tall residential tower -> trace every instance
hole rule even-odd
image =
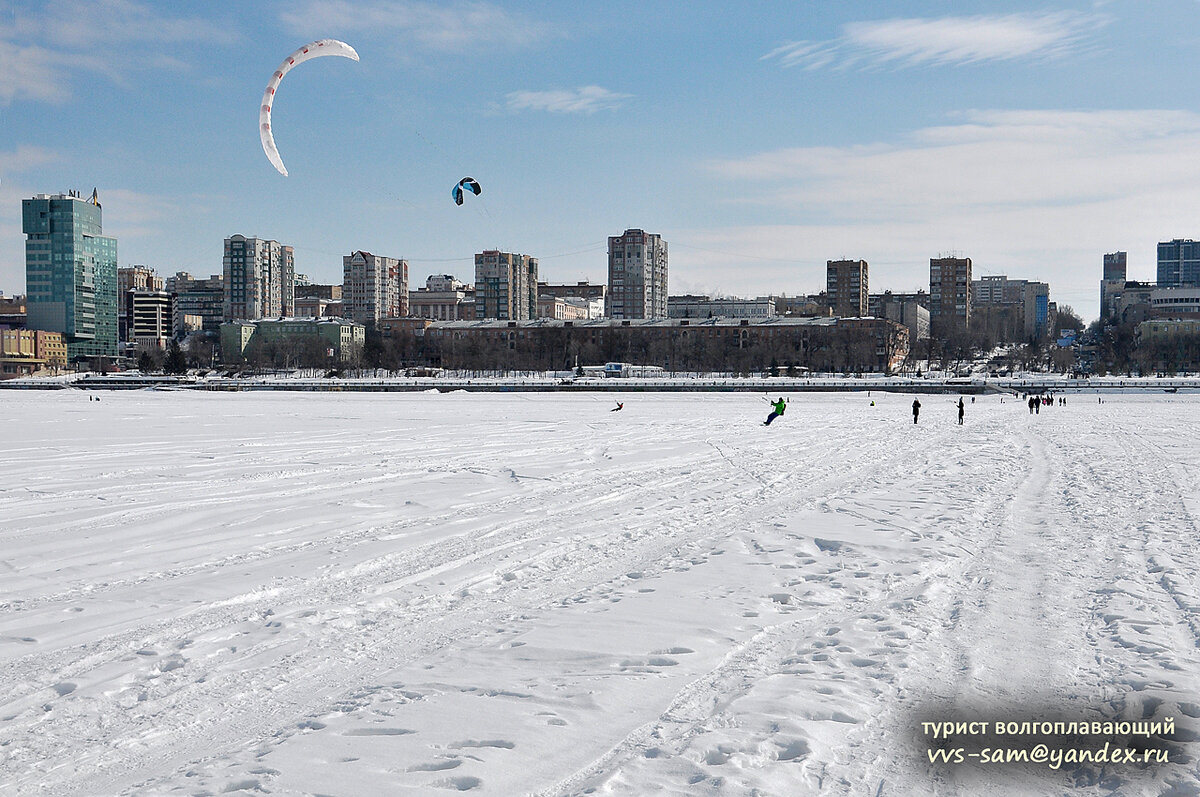
[[[945,257],[930,259],[930,320],[936,334],[958,329],[964,331],[969,328],[972,299],[972,262],[970,258]]]
[[[639,229],[628,229],[620,236],[608,237],[608,263],[609,285],[605,311],[609,317],[622,319],[668,318],[668,244],[659,235],[647,233]]]
[[[234,235],[224,240],[223,275],[225,320],[253,320],[291,316],[294,312],[295,271],[293,249],[276,241]]]
[[[476,319],[530,320],[536,316],[537,308],[538,260],[527,255],[488,250],[475,255],[475,285]]]
[[[844,317],[862,317],[868,315],[868,282],[869,266],[865,260],[840,260],[827,262],[827,295],[829,304],[835,316]]]
[[[343,280],[342,293],[343,313],[345,317],[361,324],[373,324],[383,318],[394,318],[408,315],[409,296],[408,285],[408,265],[406,260],[375,255],[361,250],[343,257]]]

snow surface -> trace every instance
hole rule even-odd
[[[965,426],[956,425],[955,396],[922,396],[921,424],[911,423],[909,394],[795,394],[785,417],[764,428],[765,397],[743,394],[236,394],[151,390],[90,395],[75,390],[0,394],[5,446],[0,483],[0,794],[325,794],[631,795],[1200,794],[1200,765],[1193,759],[1200,708],[1200,549],[1197,531],[1200,399],[1170,395],[1079,397],[1031,416],[1022,401],[989,396],[967,404]],[[923,720],[1177,718],[1170,763],[1155,766],[929,765]]]

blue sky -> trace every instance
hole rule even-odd
[[[809,0],[756,3],[742,13],[721,2],[421,2],[410,0],[167,3],[130,0],[0,3],[0,291],[24,292],[20,199],[36,194],[99,188],[106,232],[119,238],[119,262],[205,275],[220,272],[222,240],[235,233],[273,238],[295,246],[297,270],[320,282],[341,282],[341,256],[357,249],[408,259],[414,288],[435,272],[473,279],[472,253],[493,247],[537,256],[543,280],[606,282],[605,238],[636,226],[663,235],[670,245],[670,291],[745,296],[819,291],[827,259],[866,258],[873,291],[927,288],[929,258],[952,252],[973,258],[976,273],[1049,281],[1052,299],[1094,319],[1103,253],[1128,250],[1131,278],[1154,279],[1156,241],[1200,237],[1200,4],[1194,0],[1079,2],[876,2]],[[258,103],[271,73],[291,50],[320,37],[347,41],[362,59],[320,58],[300,65],[284,78],[274,105],[275,139],[290,176],[278,175],[261,150],[257,128]],[[481,182],[483,194],[456,208],[449,192],[467,174]]]

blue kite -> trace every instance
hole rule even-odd
[[[465,177],[459,181],[452,191],[452,195],[456,204],[460,206],[464,203],[464,188],[471,191],[477,196],[481,194],[481,188],[478,182],[470,177]]]

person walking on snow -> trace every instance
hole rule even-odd
[[[919,400],[915,399],[912,405],[912,409],[914,424],[918,424],[918,418],[921,405]]]
[[[763,425],[770,425],[774,419],[783,415],[786,407],[786,400],[781,396],[776,402],[771,402],[773,409],[766,419]]]
[[[963,400],[961,396],[957,405],[958,413],[958,424],[963,426],[964,420],[964,414],[965,408]]]

